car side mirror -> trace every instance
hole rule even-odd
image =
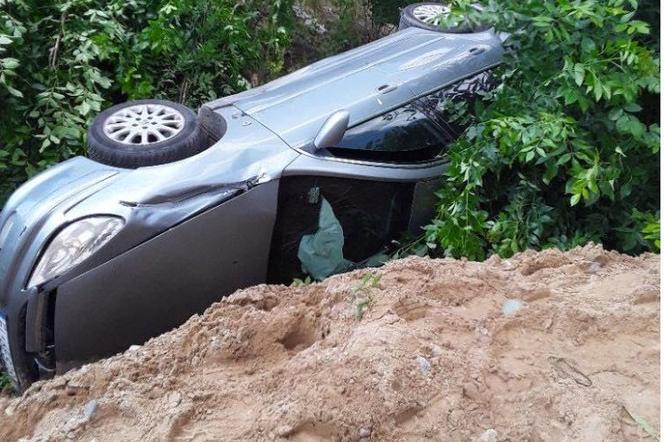
[[[323,149],[337,146],[341,141],[348,127],[350,119],[349,111],[341,110],[334,113],[325,121],[315,138],[313,143],[315,150]]]

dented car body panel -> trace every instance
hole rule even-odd
[[[82,363],[98,359],[100,354],[111,354],[136,343],[141,343],[182,323],[194,313],[202,311],[220,299],[220,291],[228,292],[264,282],[266,278],[271,234],[276,215],[278,181],[274,180],[255,187],[188,221],[155,237],[94,269],[63,284],[58,290],[55,312],[55,346],[58,350],[57,372],[63,372]],[[102,340],[79,339],[84,334],[106,337]],[[105,286],[102,298],[88,295]],[[183,274],[183,264],[188,270],[188,274]],[[184,299],[188,308],[181,308]],[[241,236],[238,232],[250,233]]]
[[[349,111],[351,128],[361,128],[365,122],[386,115],[398,120],[399,108],[416,99],[423,114],[435,111],[436,103],[423,110],[421,97],[463,81],[500,63],[502,52],[500,39],[491,31],[472,34],[448,34],[410,28],[363,47],[326,59],[261,87],[202,105],[198,118],[215,141],[207,150],[181,161],[131,170],[108,166],[79,156],[50,168],[18,189],[0,212],[0,313],[7,330],[0,330],[0,353],[17,389],[24,389],[32,382],[118,352],[168,330],[237,289],[262,282],[284,282],[296,275],[280,273],[280,260],[291,260],[284,268],[298,269],[293,240],[311,231],[310,225],[299,219],[302,231],[292,229],[299,223],[289,218],[301,206],[313,221],[320,201],[310,195],[321,192],[339,212],[342,222],[363,222],[347,230],[351,237],[373,219],[389,221],[380,232],[371,232],[375,250],[400,232],[412,231],[429,215],[433,193],[446,166],[444,155],[432,156],[428,161],[396,161],[357,156],[332,155],[330,151],[315,151],[312,143],[324,122],[334,111]],[[108,216],[123,219],[123,227],[108,243],[71,269],[37,286],[29,287],[30,278],[42,254],[56,235],[73,222],[95,216]],[[376,206],[374,214],[361,213],[372,200],[371,191],[387,192],[390,201]],[[349,254],[363,260],[363,247],[349,243]]]

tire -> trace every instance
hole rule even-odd
[[[412,4],[404,8],[401,12],[401,16],[399,26],[399,30],[402,30],[413,27],[432,31],[450,33],[467,33],[480,32],[489,29],[489,27],[482,27],[478,29],[470,29],[469,27],[449,28],[443,29],[438,25],[425,22],[418,18],[415,13],[417,9],[421,9],[423,7],[436,7],[447,6],[445,2],[422,2],[420,3]],[[475,6],[473,7],[482,8],[479,6]]]
[[[164,100],[149,99],[126,102],[109,108],[97,116],[88,130],[88,157],[103,164],[124,168],[135,168],[163,164],[180,160],[194,155],[208,148],[208,137],[202,129],[194,112],[184,105]]]

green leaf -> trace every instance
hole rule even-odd
[[[20,91],[8,85],[6,86],[9,93],[14,96],[19,98],[23,98],[23,93]]]
[[[603,92],[603,90],[601,82],[597,79],[595,79],[593,87],[593,90],[595,101],[599,101],[601,99]]]
[[[595,50],[596,46],[595,42],[591,38],[584,36],[581,41],[581,45],[583,52],[591,52]]]
[[[646,131],[645,125],[635,118],[630,120],[629,125],[629,132],[635,137],[640,137],[644,135]]]
[[[642,108],[639,104],[635,103],[628,103],[628,104],[624,106],[624,109],[629,112],[634,113],[639,112],[643,109]]]
[[[19,66],[19,60],[18,60],[14,58],[3,58],[5,59],[0,59],[0,64],[2,64],[3,68],[8,69],[14,69]]]
[[[660,437],[658,432],[643,418],[631,412],[630,410],[623,406],[623,408],[626,412],[643,431],[654,439],[659,441]]]
[[[574,76],[577,86],[581,86],[583,83],[585,76],[585,68],[583,64],[577,63],[574,67]]]
[[[562,165],[568,162],[572,159],[572,154],[568,153],[564,153],[566,154],[561,155],[557,162],[555,163],[558,165]]]
[[[87,101],[83,101],[78,107],[77,105],[77,109],[82,116],[87,116],[89,113],[91,109],[91,108]]]

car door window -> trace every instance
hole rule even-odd
[[[360,124],[348,130],[338,146],[328,150],[333,156],[374,161],[397,162],[414,162],[429,161],[441,156],[445,151],[448,144],[455,140],[463,128],[451,121],[449,113],[450,105],[459,100],[472,100],[478,91],[490,88],[490,73],[483,72],[425,96],[387,113]]]
[[[406,105],[367,121],[348,130],[338,146],[329,150],[332,155],[340,157],[373,161],[398,162],[415,162],[427,160],[435,157],[444,147],[448,141],[438,126],[414,101]]]
[[[460,101],[471,101],[475,99],[478,94],[492,89],[494,85],[494,81],[490,71],[484,71],[419,99],[418,104],[434,121],[454,138],[463,131],[464,127],[458,124],[451,116],[451,110],[454,104]]]
[[[425,113],[418,109],[413,102],[405,106],[392,111],[366,122],[347,131],[338,148],[349,149],[389,151],[407,151],[416,150],[433,146],[439,146],[445,142],[438,129]]]

